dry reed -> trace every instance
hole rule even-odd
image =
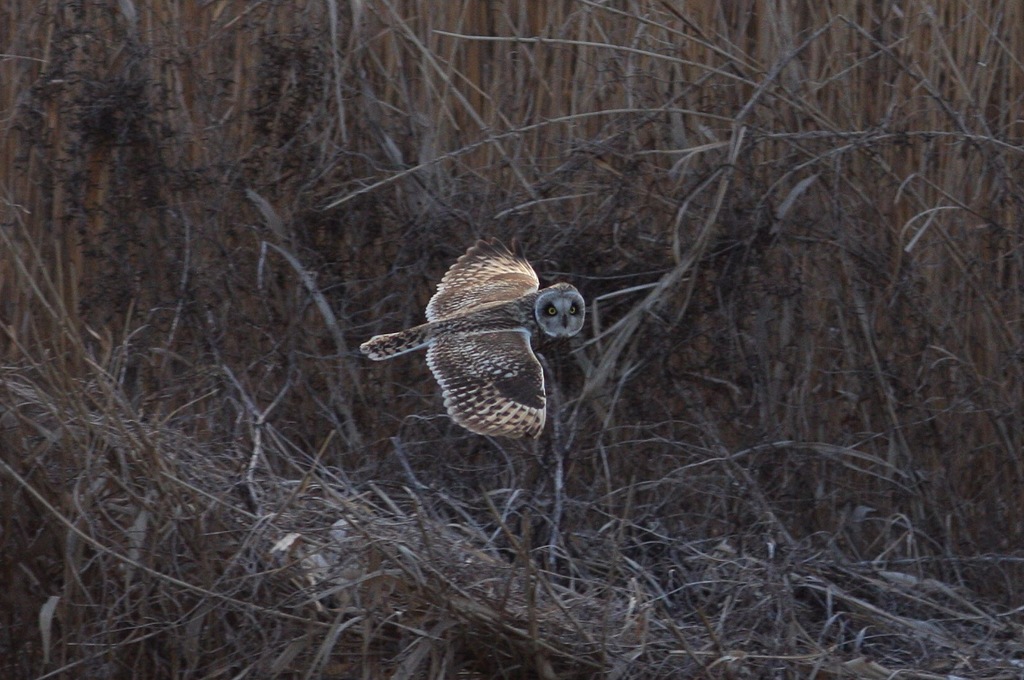
[[[0,6],[0,502],[0,672],[6,677],[654,678],[658,677],[1019,678],[1024,660],[1024,386],[1021,357],[1024,124],[1024,6],[1014,2],[669,2],[425,3],[412,0],[116,3],[16,2]],[[371,366],[353,351],[369,335],[418,323],[434,282],[470,242],[483,235],[521,239],[544,279],[571,279],[591,302],[588,330],[570,344],[542,345],[552,391],[549,429],[537,444],[481,439],[450,425],[424,365],[415,356]]]

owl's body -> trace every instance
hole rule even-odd
[[[479,241],[448,270],[426,308],[427,323],[401,332],[375,336],[361,346],[361,351],[373,360],[383,360],[427,346],[427,363],[442,388],[446,409],[455,422],[478,434],[538,437],[545,423],[545,396],[543,371],[529,344],[532,335],[540,333],[553,337],[574,336],[583,326],[584,302],[576,288],[562,282],[539,291],[538,275],[520,253],[512,253],[496,241]]]

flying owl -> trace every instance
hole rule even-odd
[[[377,335],[361,345],[360,350],[372,360],[383,360],[427,346],[426,362],[441,387],[448,415],[458,424],[475,433],[510,437],[539,436],[545,424],[545,388],[542,368],[531,348],[531,336],[541,333],[556,338],[574,336],[584,324],[585,301],[576,288],[564,282],[540,290],[537,274],[519,251],[513,252],[496,240],[480,240],[448,269],[426,309],[428,323],[395,333]]]

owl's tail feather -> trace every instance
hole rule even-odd
[[[426,324],[394,333],[378,335],[363,343],[360,347],[361,352],[373,360],[380,361],[422,348],[428,345],[433,338],[431,324]]]

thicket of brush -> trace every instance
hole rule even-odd
[[[291,1],[15,2],[0,5],[0,354],[0,675],[13,678],[474,677],[485,678],[1018,677],[1024,664],[1024,331],[1024,5],[1016,0],[659,2]],[[369,336],[418,323],[439,276],[477,237],[519,238],[545,282],[570,280],[589,300],[587,329],[571,342],[544,344],[550,392],[548,427],[537,443],[479,438],[451,424],[420,356],[371,365],[355,349]]]

